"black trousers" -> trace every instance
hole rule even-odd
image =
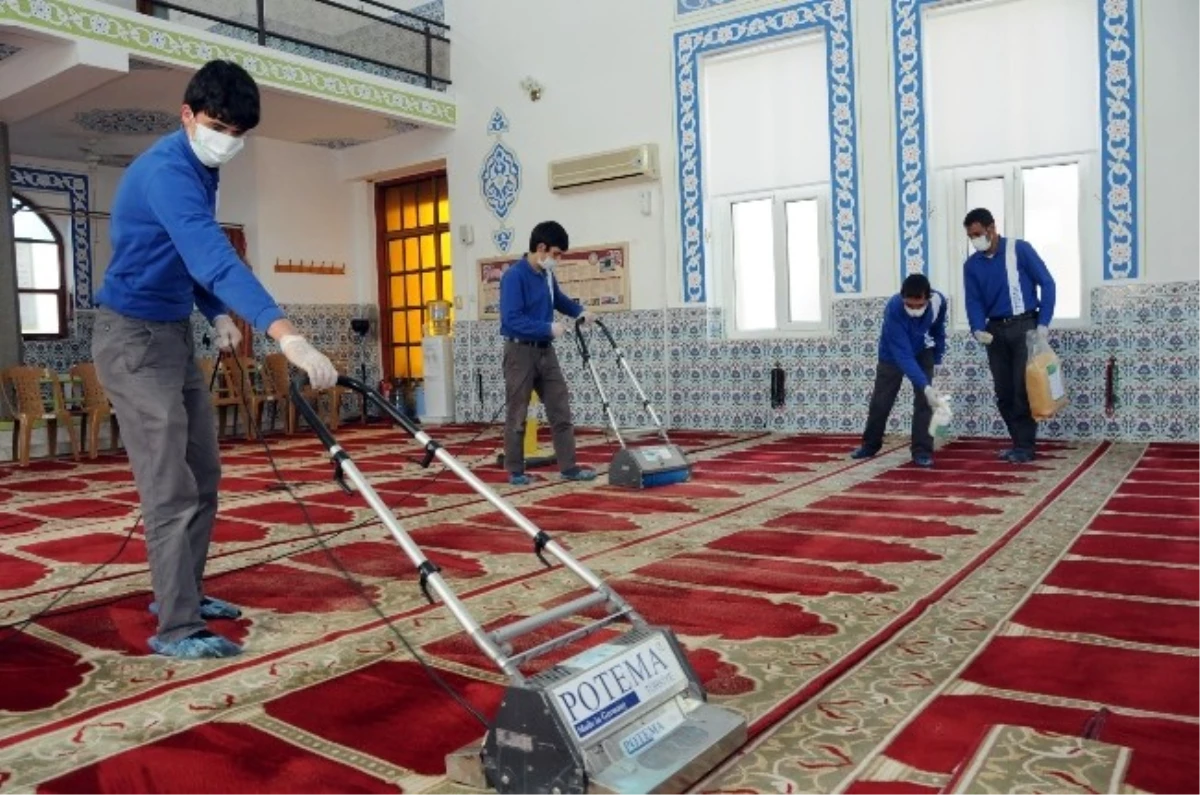
[[[895,364],[880,361],[877,365],[874,387],[870,403],[867,423],[862,439],[862,446],[871,450],[879,450],[882,446],[888,420],[905,376],[902,370]],[[914,390],[911,451],[914,456],[920,454],[931,455],[933,451],[933,439],[929,431],[933,410],[922,390]],[[927,378],[932,384],[934,368],[934,355],[932,349],[926,349],[918,355],[917,360]]]
[[[990,321],[986,329],[993,337],[992,343],[986,346],[989,366],[993,379],[997,406],[1009,432],[1015,449],[1033,453],[1036,443],[1037,423],[1032,417],[1027,394],[1025,370],[1028,358],[1026,333],[1036,328],[1036,318],[1026,317],[1004,324]]]

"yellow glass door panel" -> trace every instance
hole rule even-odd
[[[436,200],[435,191],[435,185],[431,180],[418,185],[418,223],[421,228],[435,225]]]
[[[400,231],[402,227],[400,190],[394,188],[389,188],[384,190],[384,198],[385,230],[389,232]]]
[[[404,343],[408,341],[407,328],[407,319],[404,312],[394,312],[392,315],[392,340],[396,343]]]
[[[421,346],[413,346],[410,350],[410,358],[411,366],[410,372],[412,378],[423,378],[423,352]]]
[[[397,346],[393,348],[393,371],[394,377],[402,378],[409,377],[410,373],[408,357],[408,350],[407,346]]]
[[[431,234],[421,236],[420,240],[421,254],[421,269],[427,269],[435,268],[437,265],[436,236]]]
[[[422,331],[423,317],[424,312],[420,309],[412,309],[407,312],[408,324],[408,341],[411,343],[419,343],[423,337]]]
[[[416,185],[401,186],[403,225],[405,230],[410,230],[416,228],[418,224]]]
[[[404,270],[405,258],[404,240],[393,240],[388,242],[388,269],[390,273],[397,273]]]
[[[405,253],[405,271],[415,271],[420,269],[420,249],[419,238],[413,237],[404,239]]]

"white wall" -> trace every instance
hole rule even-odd
[[[504,3],[458,2],[448,3],[447,20],[452,27],[452,66],[461,117],[455,132],[422,131],[339,152],[341,178],[356,184],[356,203],[370,208],[370,189],[361,181],[420,163],[444,159],[449,173],[455,243],[456,284],[468,303],[463,319],[475,318],[473,265],[477,259],[498,254],[489,237],[499,224],[487,210],[478,187],[478,173],[493,139],[485,133],[487,120],[497,106],[507,114],[512,130],[503,137],[524,167],[524,186],[508,224],[516,229],[516,248],[522,248],[532,224],[551,217],[564,223],[578,245],[626,240],[631,244],[632,302],[637,310],[681,305],[672,74],[673,2],[636,0],[573,0],[569,27],[555,28],[552,0],[510,0]],[[1142,182],[1142,269],[1148,281],[1194,280],[1198,277],[1194,227],[1200,212],[1197,195],[1197,3],[1193,0],[1141,0],[1139,21]],[[889,2],[860,0],[854,4],[854,43],[858,116],[860,229],[864,296],[889,295],[897,289],[900,273],[895,163],[895,123]],[[610,149],[641,142],[659,143],[663,178],[653,186],[653,215],[641,215],[639,195],[647,185],[605,188],[567,195],[551,195],[546,185],[546,162],[560,157]],[[369,212],[354,214],[352,235],[355,267],[374,267],[373,221]],[[542,100],[532,104],[517,85],[528,74],[546,86]],[[763,3],[729,3],[720,14],[731,16],[762,8]],[[459,225],[472,225],[476,243],[467,248],[456,241]],[[374,278],[359,283],[364,300],[374,300]],[[686,28],[712,21],[712,15],[686,19]],[[529,20],[540,20],[534,33]]]
[[[363,299],[358,282],[364,268],[374,278],[374,261],[352,261],[351,220],[353,213],[353,186],[338,178],[335,153],[321,147],[253,137],[234,161],[222,170],[217,216],[221,222],[243,224],[247,239],[247,256],[257,276],[280,304],[351,304]],[[275,261],[288,259],[346,264],[346,275],[319,275],[275,273]]]
[[[546,35],[551,17],[547,0],[512,0],[504,3],[450,3],[446,20],[451,26],[453,87],[459,106],[458,129],[452,133],[420,131],[340,152],[342,177],[350,181],[376,176],[410,164],[446,159],[450,189],[456,287],[468,303],[462,317],[475,318],[472,269],[477,259],[499,254],[490,237],[499,224],[486,208],[478,183],[479,170],[494,139],[486,134],[487,121],[498,106],[506,113],[512,130],[503,139],[523,165],[523,188],[507,224],[516,230],[513,252],[525,249],[532,225],[551,218],[566,225],[574,246],[624,241],[630,244],[631,299],[635,309],[662,307],[667,299],[679,305],[680,292],[674,195],[675,177],[670,39],[673,16],[670,2],[576,0],[571,6],[570,29],[561,35]],[[662,162],[662,182],[628,185],[554,196],[546,185],[548,161],[645,142],[659,143]],[[545,88],[541,101],[531,102],[518,85],[525,76],[534,76]],[[458,227],[464,223],[474,227],[475,244],[468,247],[458,243]],[[356,218],[355,239],[371,233],[368,219]],[[641,214],[641,192],[651,190],[651,216]],[[541,34],[532,32],[530,20],[537,20]]]

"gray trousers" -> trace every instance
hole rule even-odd
[[[862,447],[876,451],[882,447],[888,419],[904,379],[904,373],[896,364],[880,361],[877,365],[875,382],[870,404],[867,424],[863,434]],[[931,455],[933,451],[933,440],[929,430],[933,410],[922,390],[914,390],[911,448],[912,455],[924,454]],[[917,360],[928,380],[933,383],[934,357],[932,349],[926,349],[918,355]]]
[[[993,335],[993,341],[986,348],[990,370],[993,378],[997,406],[1011,437],[1014,449],[1033,453],[1036,445],[1037,423],[1032,417],[1028,399],[1025,371],[1028,359],[1026,334],[1037,327],[1037,318],[1030,317],[1014,320],[1006,324],[989,321],[986,330]]]
[[[210,393],[194,357],[191,322],[145,322],[102,309],[96,315],[92,351],[97,373],[117,414],[141,503],[152,586],[159,610],[158,639],[167,644],[206,628],[200,614],[202,583],[217,507],[217,494],[221,471]]]
[[[503,353],[503,372],[506,386],[505,467],[511,474],[524,472],[524,436],[531,393],[536,392],[544,406],[553,436],[553,446],[560,471],[567,471],[576,466],[576,450],[568,388],[552,344],[542,348],[505,341]]]

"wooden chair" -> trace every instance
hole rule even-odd
[[[298,427],[298,410],[290,398],[290,369],[286,358],[281,352],[266,356],[266,365],[276,390],[281,390],[283,394],[289,395],[287,402],[286,428],[288,433],[294,433]],[[309,384],[301,390],[302,397],[313,406],[319,416],[331,431],[338,430],[338,411],[340,396],[337,392],[338,388],[316,391]]]
[[[80,453],[79,438],[70,413],[59,403],[48,410],[42,391],[42,386],[48,376],[57,384],[57,376],[42,368],[25,366],[13,366],[0,374],[0,388],[5,388],[3,384],[12,384],[15,397],[13,437],[14,459],[22,466],[27,466],[30,461],[33,429],[41,424],[45,426],[50,457],[57,457],[58,426],[60,422],[68,429],[73,458],[78,461]]]
[[[227,356],[223,360],[223,367],[229,376],[228,382],[237,398],[240,406],[247,409],[246,436],[247,440],[253,440],[261,431],[264,406],[274,406],[277,398],[266,386],[271,380],[266,372],[261,370],[252,357],[239,357],[236,361]],[[262,381],[262,388],[255,382]],[[272,428],[274,424],[274,411],[272,417]]]
[[[108,420],[110,427],[110,450],[118,450],[119,436],[119,427],[117,418],[96,372],[94,364],[90,362],[74,364],[69,371],[71,376],[78,381],[82,389],[83,399],[78,411],[82,417],[81,431],[87,436],[87,450],[89,458],[94,459],[99,455],[99,432],[102,422]]]
[[[223,361],[219,362],[212,357],[201,357],[196,360],[203,374],[206,385],[213,384],[211,397],[213,407],[218,411],[218,436],[226,436],[228,409],[233,408],[233,430],[236,431],[238,418],[242,403],[236,385],[237,376]],[[218,369],[214,384],[214,368]]]
[[[274,353],[266,356],[261,370],[262,390],[269,400],[269,415],[268,429],[273,430],[281,408],[283,409],[284,431],[289,435],[295,432],[296,417],[289,390],[290,384],[289,380],[290,374],[287,358],[281,353]]]

